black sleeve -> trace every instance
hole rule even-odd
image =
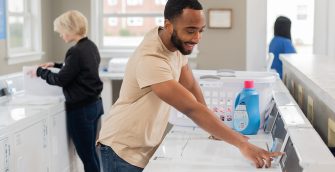
[[[47,83],[51,85],[57,85],[61,87],[65,87],[75,79],[73,78],[76,78],[80,71],[80,67],[79,56],[75,51],[72,51],[68,57],[67,55],[65,62],[65,66],[58,72],[60,73],[54,73],[47,69],[44,69],[40,67],[38,67],[36,74],[43,79],[46,80]]]
[[[59,68],[59,69],[63,67],[63,63],[56,63],[55,61],[54,66],[55,68]]]

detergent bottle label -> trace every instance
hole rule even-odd
[[[242,131],[247,128],[249,121],[248,113],[247,112],[246,105],[244,103],[240,103],[242,104],[237,105],[234,113],[234,129],[238,131]]]

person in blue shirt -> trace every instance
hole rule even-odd
[[[275,69],[278,73],[279,74],[281,79],[282,79],[282,63],[280,59],[279,58],[279,54],[290,53],[296,53],[296,51],[292,43],[291,38],[291,22],[289,18],[283,16],[279,16],[276,20],[275,22],[274,31],[274,37],[271,41],[269,47],[269,52],[274,54],[274,58],[273,62],[271,66],[271,69]]]

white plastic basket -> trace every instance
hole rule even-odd
[[[275,81],[278,76],[271,72],[261,72],[239,71],[225,71],[203,70],[196,70],[192,72],[198,81],[203,93],[206,102],[208,107],[215,112],[216,115],[227,125],[232,128],[234,106],[235,100],[238,94],[243,88],[243,84],[245,80],[253,80],[254,82],[256,91],[259,93],[259,106],[261,118],[261,128],[264,122],[265,116],[265,111],[271,100],[272,96],[272,85]],[[169,122],[175,125],[184,126],[197,126],[193,121],[183,114],[172,108],[170,116]]]

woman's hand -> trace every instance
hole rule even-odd
[[[26,75],[31,76],[29,77],[33,78],[37,77],[37,67],[35,66],[33,67],[29,67],[28,71],[27,69],[26,71]]]
[[[49,62],[39,65],[39,67],[46,68],[54,67],[54,62]]]
[[[267,168],[271,167],[271,162],[274,156],[275,157],[280,156],[284,153],[278,152],[269,152],[254,145],[248,142],[242,142],[239,146],[240,151],[247,159],[252,161],[254,165],[258,168],[262,168],[265,164],[265,168]]]

